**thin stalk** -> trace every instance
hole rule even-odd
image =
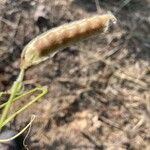
[[[20,73],[17,79],[16,80],[13,84],[11,90],[11,94],[7,103],[2,113],[0,120],[0,131],[2,127],[3,126],[3,122],[4,122],[7,116],[12,103],[14,98],[15,98],[15,97],[21,86],[21,84],[23,80],[24,75],[24,71],[23,68],[20,72]]]
[[[28,95],[33,93],[37,91],[40,91],[41,89],[41,87],[37,87],[33,89],[31,89],[31,90],[26,92],[21,95],[18,96],[13,99],[13,102],[15,102],[21,98]],[[0,105],[0,109],[1,109],[7,105],[7,102],[4,103]]]
[[[3,94],[3,92],[0,92],[0,98]]]
[[[1,125],[1,128],[4,126],[15,117],[19,114],[25,110],[39,99],[47,93],[47,88],[43,87],[42,86],[40,90],[42,91],[41,94],[40,94],[36,97],[34,98],[21,108],[17,111],[15,112],[6,119],[4,121]]]
[[[0,143],[5,143],[10,141],[16,138],[22,134],[24,131],[25,133],[25,129],[26,131],[31,125],[35,118],[34,114],[31,118],[31,121],[18,133],[12,137],[11,137],[7,139],[0,139]]]

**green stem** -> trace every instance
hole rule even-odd
[[[15,102],[21,98],[30,94],[34,93],[36,91],[40,91],[42,89],[39,87],[37,87],[33,89],[29,91],[28,90],[25,94],[24,92],[23,94],[18,96],[13,99],[13,102]],[[0,109],[1,109],[7,105],[7,102],[4,103],[0,105]]]
[[[24,74],[24,70],[21,70],[19,75],[17,79],[13,84],[11,90],[11,94],[7,103],[2,113],[0,120],[0,131],[3,125],[3,121],[4,122],[8,114],[8,112],[10,108],[14,98],[15,98],[16,94],[18,91],[22,82]]]
[[[42,93],[38,95],[38,96],[34,98],[30,101],[24,106],[20,109],[14,113],[6,119],[4,121],[1,125],[1,128],[4,126],[11,120],[19,114],[25,110],[39,99],[47,93],[47,88],[43,87],[41,87],[40,91],[41,89]]]
[[[0,92],[0,98],[3,94],[3,92]]]

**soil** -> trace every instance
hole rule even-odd
[[[29,132],[25,132],[19,137],[11,142],[0,145],[0,148],[4,150],[22,150],[26,149],[35,150],[126,150],[150,150],[150,60],[150,0],[130,0],[126,1],[118,0],[109,1],[85,0],[20,0],[4,0],[0,2],[0,91],[8,91],[19,72],[20,55],[23,48],[28,42],[41,33],[59,25],[76,20],[84,18],[97,14],[104,14],[110,11],[117,17],[118,22],[107,34],[97,36],[71,46],[61,51],[45,62],[28,69],[25,75],[24,84],[25,91],[40,85],[48,87],[48,93],[30,108],[18,116],[2,130],[0,137],[4,136],[7,134],[12,135],[20,131],[30,121],[32,114],[36,115]],[[32,98],[28,97],[15,103],[12,107],[11,111],[16,110]],[[6,98],[2,99],[1,104]]]

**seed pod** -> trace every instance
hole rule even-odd
[[[49,58],[49,54],[65,48],[72,44],[85,39],[93,35],[95,35],[99,33],[102,33],[106,31],[109,25],[109,22],[112,21],[113,23],[116,22],[116,18],[111,14],[108,14],[104,15],[97,15],[90,18],[84,19],[70,23],[57,27],[46,32],[38,36],[29,43],[23,50],[21,57],[21,63],[20,67],[21,69],[25,69],[32,65],[37,64]]]

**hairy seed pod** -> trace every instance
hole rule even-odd
[[[37,64],[49,58],[49,54],[65,48],[69,46],[69,45],[85,39],[91,36],[96,34],[105,32],[107,30],[110,21],[115,22],[116,22],[116,18],[111,14],[107,14],[105,15],[97,15],[90,18],[88,18],[77,21],[63,25],[59,27],[54,28],[38,36],[29,43],[23,50],[21,57],[21,66],[20,64],[21,69],[25,69],[32,65]]]

